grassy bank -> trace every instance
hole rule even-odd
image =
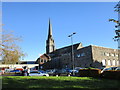
[[[31,76],[3,76],[2,79],[2,86],[3,90],[5,88],[24,88],[28,89],[33,88],[75,88],[94,89],[109,88],[120,88],[120,81],[115,80],[101,79],[97,79],[89,77],[51,77],[53,76],[49,77],[43,77],[33,76],[35,77]]]

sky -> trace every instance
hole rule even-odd
[[[50,18],[52,26],[53,31],[52,31],[54,40],[55,42],[56,49],[71,45],[71,41],[69,37],[67,36],[73,33],[73,32],[77,32],[76,33],[73,37],[73,44],[82,42],[83,46],[93,45],[111,48],[117,49],[118,45],[117,42],[114,42],[113,38],[115,35],[115,23],[107,21],[112,18],[117,19],[117,14],[114,10],[114,6],[118,3],[116,2],[3,2],[2,5],[2,23],[4,24],[3,29],[7,30],[8,31],[14,31],[14,35],[18,37],[21,36],[23,41],[18,43],[17,43],[21,48],[24,53],[27,53],[27,56],[23,58],[25,59],[23,60],[35,60],[42,54],[46,52],[46,43],[48,32],[48,24],[49,18]]]

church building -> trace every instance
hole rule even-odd
[[[47,61],[45,58],[45,62],[42,60],[43,63],[39,62],[43,67],[45,69],[57,69],[68,68],[72,69],[74,64],[74,67],[80,67],[84,68],[87,67],[85,68],[91,67],[96,68],[109,67],[116,66],[120,66],[120,60],[118,60],[118,49],[115,49],[103,47],[92,45],[86,46],[82,46],[82,43],[78,43],[73,45],[74,57],[74,62],[73,64],[72,55],[72,48],[71,44],[70,46],[63,47],[58,49],[55,48],[55,44],[52,33],[52,25],[50,21],[50,18],[49,20],[48,37],[47,36],[46,45],[46,54],[43,54],[47,57]],[[41,60],[40,56],[39,59],[36,61],[40,60],[41,61]]]

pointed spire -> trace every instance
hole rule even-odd
[[[50,17],[49,19],[49,29],[47,30],[49,30],[48,34],[48,38],[52,37],[52,26],[50,21]]]
[[[51,52],[55,51],[54,38],[53,40],[52,31],[52,26],[50,21],[50,17],[49,19],[49,23],[48,34],[48,39],[46,41],[46,53],[49,54]]]

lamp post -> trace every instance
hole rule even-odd
[[[75,32],[71,34],[67,37],[70,37],[71,39],[72,51],[72,58],[73,66],[72,64],[73,70],[73,77],[75,75],[74,70],[74,66],[75,68],[74,63],[74,56],[73,43],[73,37],[72,36],[77,33],[75,33]]]

